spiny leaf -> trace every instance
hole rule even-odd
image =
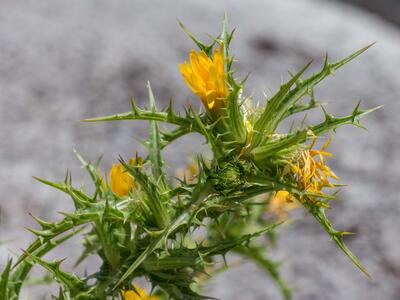
[[[229,55],[229,48],[233,35],[234,30],[230,33],[229,34],[228,23],[228,18],[226,13],[224,16],[223,24],[223,28],[220,37],[221,42],[222,40],[223,52],[223,57],[225,58],[224,67],[225,71],[228,75],[228,82],[230,82],[231,83],[233,79],[229,72],[231,68],[232,64],[232,60]]]
[[[139,185],[148,196],[146,199],[149,206],[153,215],[153,220],[156,225],[161,229],[165,228],[169,223],[169,217],[164,198],[161,195],[158,188],[150,179],[147,175],[140,171],[138,167],[127,164],[121,157],[120,161],[124,168],[138,181]]]
[[[41,257],[70,238],[76,235],[82,231],[85,228],[83,227],[67,234],[56,240],[50,239],[46,241],[42,242],[39,240],[37,240],[30,245],[19,258],[14,266],[15,270],[12,275],[12,280],[13,284],[11,290],[12,294],[18,297],[22,283],[23,283],[33,266],[33,264],[28,260],[26,260],[27,252],[33,254],[38,257]]]
[[[337,70],[337,69],[351,61],[366,51],[370,48],[375,45],[375,42],[364,47],[353,53],[347,57],[337,62],[330,64],[330,68],[334,69],[332,70]]]
[[[319,207],[315,207],[308,204],[304,205],[308,210],[316,219],[335,242],[339,247],[349,258],[368,278],[371,278],[370,274],[367,271],[363,266],[359,260],[347,247],[344,243],[343,238],[343,233],[337,231],[333,228],[332,224],[329,220],[325,214],[324,209]]]
[[[103,184],[103,180],[99,172],[98,166],[95,166],[85,161],[81,155],[74,149],[74,152],[79,161],[82,163],[83,167],[87,170],[91,177],[96,188],[96,191],[100,191],[102,196],[103,194],[104,196]]]
[[[288,117],[294,115],[294,114],[303,112],[318,107],[321,103],[315,100],[316,99],[312,97],[310,101],[306,104],[298,104],[294,105],[290,108],[285,116],[286,117]]]
[[[41,178],[33,176],[33,178],[44,184],[45,184],[60,190],[70,195],[73,200],[76,207],[76,208],[80,208],[85,207],[89,205],[93,202],[91,197],[90,197],[81,191],[75,188],[70,185],[70,182],[54,182]]]
[[[259,161],[267,159],[267,158],[275,156],[280,150],[287,149],[295,145],[301,145],[301,143],[307,139],[308,131],[302,131],[297,134],[294,134],[274,140],[267,142],[261,146],[255,148],[249,153],[254,161]]]
[[[115,289],[125,281],[143,262],[150,255],[161,245],[162,245],[169,235],[173,232],[178,228],[187,223],[190,218],[193,211],[197,210],[203,201],[207,199],[210,193],[211,186],[208,182],[206,183],[202,183],[197,186],[192,198],[193,202],[181,213],[175,217],[173,222],[165,228],[159,236],[151,241],[144,251],[134,261],[128,268],[120,278],[115,285],[113,289]]]
[[[83,281],[77,276],[75,274],[66,272],[60,269],[60,265],[65,260],[58,260],[51,262],[47,262],[40,258],[36,256],[29,253],[26,253],[29,257],[31,259],[36,263],[40,265],[49,271],[53,273],[57,281],[64,285],[70,291],[74,294],[77,294],[85,290],[85,285]]]
[[[38,223],[39,223],[43,230],[44,229],[50,229],[54,227],[54,223],[51,223],[43,220],[37,217],[30,213],[28,214]]]
[[[246,139],[246,133],[247,135],[246,128],[244,122],[243,114],[240,108],[240,103],[238,103],[238,95],[241,87],[235,87],[228,96],[227,101],[228,99],[228,105],[227,109],[228,117],[229,129],[232,133],[233,137],[232,141],[236,144],[244,144]]]
[[[88,218],[81,218],[79,222],[72,222],[69,216],[61,221],[54,223],[54,227],[49,229],[40,231],[38,230],[33,230],[35,235],[36,234],[41,237],[37,239],[27,248],[26,252],[33,253],[39,249],[42,245],[61,234],[78,226],[84,224],[93,220],[94,219]],[[23,253],[16,263],[14,267],[20,263],[25,257]],[[75,234],[77,233],[82,229],[78,229],[73,232]],[[94,214],[89,214],[92,215]]]
[[[309,128],[314,134],[318,136],[335,129],[343,125],[348,124],[358,125],[358,120],[370,113],[375,111],[378,110],[384,106],[378,106],[376,107],[371,109],[365,110],[356,109],[352,114],[347,116],[341,117],[335,117],[331,116],[322,123],[314,126],[312,126]]]
[[[217,139],[210,130],[207,129],[200,118],[194,111],[190,106],[189,112],[190,110],[190,112],[194,118],[196,126],[199,128],[201,134],[204,136],[211,147],[217,159],[223,156],[222,150]]]
[[[12,259],[9,259],[1,275],[0,280],[0,300],[9,300],[9,291],[8,284],[10,277],[10,272],[12,264]]]
[[[185,128],[189,132],[197,132],[202,133],[200,129],[196,126],[195,121],[188,113],[185,117],[183,117],[176,113],[161,111],[156,112],[137,108],[137,112],[129,112],[123,113],[102,117],[88,119],[82,120],[85,122],[115,121],[128,120],[144,120],[165,122]]]
[[[204,51],[208,56],[211,56],[212,52],[212,49],[215,43],[215,41],[208,45],[206,45],[196,38],[181,21],[178,20],[179,25],[182,29],[199,48],[200,49]]]
[[[161,138],[161,145],[162,149],[177,139],[191,132],[191,131],[184,127],[179,127],[175,129],[170,131],[162,131],[160,132]]]
[[[143,262],[150,254],[154,252],[155,249],[159,247],[166,236],[169,231],[168,228],[165,228],[162,235],[152,241],[140,255],[135,260],[122,275],[115,285],[113,289],[115,289],[127,279]]]
[[[357,51],[345,58],[334,63],[329,64],[327,56],[326,57],[324,65],[321,71],[302,81],[297,83],[296,87],[287,94],[280,105],[279,110],[285,114],[287,114],[287,111],[293,107],[301,98],[307,94],[312,93],[314,87],[325,78],[330,75],[336,70],[351,61],[371,47],[374,44],[371,44]],[[277,127],[279,123],[278,121],[271,129],[272,133]]]
[[[275,94],[272,99],[268,102],[266,107],[264,111],[255,123],[254,128],[254,135],[252,143],[252,148],[258,145],[262,139],[263,136],[271,134],[275,129],[277,125],[285,114],[286,110],[284,111],[280,108],[282,104],[290,90],[300,77],[308,68],[311,65],[312,61],[307,64],[295,75],[286,83],[282,85],[278,93]]]
[[[162,146],[160,132],[159,127],[157,121],[150,121],[150,127],[149,148],[148,146],[149,152],[149,158],[151,163],[152,173],[154,177],[156,182],[159,182],[162,189],[165,189],[167,185],[166,179],[163,170],[164,162],[161,153]],[[155,112],[156,110],[156,105],[153,93],[149,81],[148,84],[148,91],[149,97],[150,109]]]
[[[279,151],[279,149],[290,147],[292,145],[298,145],[306,142],[308,138],[316,136],[320,136],[326,133],[346,124],[351,124],[359,126],[359,119],[374,111],[379,109],[383,106],[379,106],[372,109],[366,110],[362,110],[357,107],[352,114],[347,116],[341,117],[335,117],[329,114],[325,110],[325,121],[317,125],[311,126],[303,130],[299,131],[269,142],[262,146],[256,148],[251,152],[251,156],[256,163],[260,163],[272,155],[274,155],[274,151]]]

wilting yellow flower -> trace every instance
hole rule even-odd
[[[224,68],[224,63],[223,50],[221,46],[214,51],[213,59],[207,56],[204,51],[196,52],[192,49],[190,53],[190,63],[184,62],[183,64],[179,64],[179,68],[187,84],[194,94],[198,95],[207,109],[215,109],[217,110],[225,105],[226,99],[228,95],[228,90],[226,80],[226,74]]]
[[[148,295],[148,294],[145,290],[140,287],[135,285],[136,292],[132,290],[124,291],[122,293],[124,300],[160,300],[160,297],[156,296]]]
[[[267,211],[277,216],[279,221],[283,221],[287,219],[288,215],[288,211],[296,208],[299,207],[299,203],[296,200],[289,192],[285,191],[282,190],[275,193],[270,201],[267,206]]]
[[[291,170],[298,182],[302,189],[313,193],[320,194],[322,193],[321,190],[326,187],[334,188],[334,185],[330,182],[330,178],[334,179],[338,179],[337,177],[330,169],[325,163],[324,156],[330,157],[333,155],[330,153],[325,151],[330,142],[329,138],[320,149],[313,149],[317,140],[315,138],[309,149],[301,152],[294,163],[292,163]]]
[[[110,173],[110,186],[112,191],[116,194],[121,197],[126,196],[135,185],[136,184],[129,173],[127,172],[122,164],[113,164]],[[137,159],[131,158],[129,162],[130,165],[141,165],[142,160],[139,156]]]

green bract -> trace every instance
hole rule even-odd
[[[228,49],[234,33],[228,30],[226,17],[222,33],[208,45],[201,42],[181,24],[184,30],[200,49],[211,58],[215,47],[223,46],[224,66],[229,93],[219,110],[208,109],[205,113],[198,113],[189,106],[183,115],[174,111],[172,101],[166,109],[158,110],[150,85],[148,85],[149,109],[139,108],[132,98],[132,109],[128,112],[85,120],[86,122],[148,120],[151,124],[149,138],[145,143],[148,153],[142,167],[131,165],[122,157],[118,160],[138,185],[127,196],[119,197],[105,185],[97,164],[88,163],[77,153],[78,158],[91,176],[95,189],[94,194],[73,186],[70,173],[61,183],[36,178],[41,182],[68,194],[75,205],[75,211],[63,213],[64,218],[57,222],[44,221],[34,217],[41,228],[29,230],[37,237],[16,260],[9,260],[1,276],[0,289],[0,300],[14,300],[19,298],[21,287],[26,281],[33,266],[39,265],[51,273],[61,288],[55,299],[122,299],[121,291],[132,289],[135,278],[145,277],[151,284],[156,294],[165,299],[207,299],[206,292],[201,290],[201,283],[209,277],[227,267],[216,263],[228,253],[233,252],[254,261],[270,275],[280,289],[284,299],[291,299],[291,290],[279,274],[279,263],[268,259],[267,246],[273,244],[276,219],[267,215],[265,208],[271,198],[263,196],[279,191],[286,191],[301,203],[310,214],[315,217],[328,234],[360,270],[369,275],[359,261],[343,243],[344,232],[335,230],[325,214],[325,208],[334,195],[300,186],[291,168],[294,160],[304,151],[308,151],[310,141],[333,131],[346,123],[360,126],[359,119],[378,108],[363,111],[358,105],[349,115],[338,117],[332,116],[324,110],[325,121],[319,124],[304,125],[287,133],[277,132],[278,125],[288,117],[320,106],[313,96],[313,88],[329,75],[367,50],[368,46],[337,62],[330,63],[327,58],[321,70],[308,78],[302,78],[310,63],[281,86],[276,94],[266,101],[266,107],[255,109],[250,106],[253,100],[242,96],[244,81],[237,81],[232,70],[233,60]],[[213,156],[209,161],[199,155],[197,162],[198,171],[193,181],[182,179],[178,184],[166,174],[161,150],[181,137],[194,131],[204,137],[211,149]],[[62,270],[62,261],[46,262],[42,257],[56,247],[62,247],[66,240],[77,234],[83,234],[83,251],[76,264],[82,263],[90,255],[97,255],[102,262],[97,272],[81,276]],[[174,130],[162,131],[159,127],[159,121],[176,125]],[[307,96],[311,100],[307,103],[302,102]],[[198,231],[201,226],[206,230]]]

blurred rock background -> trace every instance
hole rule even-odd
[[[340,58],[372,42],[378,42],[373,48],[320,85],[316,91],[318,100],[329,103],[328,110],[336,115],[350,113],[359,99],[367,109],[384,103],[384,109],[367,117],[363,122],[370,132],[351,127],[340,128],[330,148],[336,157],[330,162],[334,170],[348,186],[343,189],[329,214],[337,228],[358,233],[346,239],[349,247],[357,254],[373,276],[370,282],[353,266],[309,215],[297,213],[294,222],[282,228],[277,250],[272,250],[273,256],[285,262],[282,268],[283,274],[295,289],[294,300],[310,300],[314,299],[391,300],[400,299],[400,228],[398,187],[400,171],[398,115],[400,111],[400,33],[399,29],[400,5],[396,0],[377,1],[359,0],[346,1],[308,0],[200,1],[108,1],[104,0],[36,1],[1,0],[0,8],[0,270],[9,253],[17,253],[33,238],[23,227],[36,226],[29,216],[28,212],[43,218],[60,218],[57,211],[67,211],[73,207],[67,197],[34,181],[32,175],[60,181],[69,167],[77,185],[86,178],[72,152],[73,147],[92,162],[103,153],[103,167],[107,170],[119,154],[127,157],[136,150],[144,151],[134,137],[146,137],[146,122],[81,124],[80,119],[129,110],[129,97],[133,95],[143,104],[146,100],[146,82],[150,79],[158,101],[165,103],[173,95],[177,109],[189,101],[198,101],[188,90],[178,72],[177,64],[185,59],[192,44],[177,25],[176,17],[201,37],[206,38],[206,33],[218,34],[225,10],[229,15],[231,25],[238,28],[232,48],[238,60],[239,74],[251,73],[246,90],[260,100],[263,92],[276,91],[282,76],[287,76],[287,70],[296,70],[310,60],[314,60],[314,71],[319,68],[327,50],[332,60]],[[221,299],[240,300],[279,299],[279,294],[270,279],[254,265],[246,264],[213,279],[208,286],[209,294]],[[165,153],[171,170],[185,165],[191,151],[206,151],[203,141],[193,134],[167,148]],[[49,299],[48,288],[44,286],[25,289],[24,299]],[[74,240],[68,249],[56,250],[50,257],[71,257],[79,253],[79,240]],[[322,119],[321,112],[311,117]]]

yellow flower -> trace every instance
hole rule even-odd
[[[189,65],[186,61],[182,64],[179,64],[179,68],[187,84],[194,94],[198,95],[207,109],[215,109],[217,110],[225,105],[226,99],[228,95],[228,90],[226,80],[226,74],[224,68],[223,48],[217,48],[214,52],[213,59],[207,56],[204,51],[196,52],[192,49],[190,53],[190,61]]]
[[[289,192],[285,191],[282,190],[275,193],[269,203],[268,202],[267,210],[271,213],[277,216],[279,221],[283,221],[287,219],[288,217],[288,211],[296,208],[299,207],[299,203],[296,200]]]
[[[324,157],[332,157],[331,153],[325,151],[330,142],[329,138],[320,149],[313,149],[317,140],[314,139],[309,149],[300,153],[296,160],[296,162],[291,165],[291,170],[301,188],[307,191],[318,194],[322,194],[321,190],[326,187],[332,188],[335,186],[330,182],[330,178],[335,179],[339,179],[330,169],[326,164]],[[324,206],[328,206],[325,203],[320,203]]]
[[[121,197],[128,195],[128,194],[133,187],[137,188],[136,184],[129,173],[125,169],[122,164],[113,164],[110,173],[110,186],[112,191],[116,194]],[[139,156],[137,159],[131,158],[129,162],[130,165],[141,165],[142,160]]]
[[[132,290],[124,291],[122,293],[124,300],[160,300],[160,297],[156,296],[148,295],[146,291],[140,287],[135,285],[136,292]]]

